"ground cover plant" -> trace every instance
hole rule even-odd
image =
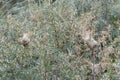
[[[120,80],[120,40],[120,9],[119,11],[120,4],[120,0],[5,0],[0,2],[0,80]]]

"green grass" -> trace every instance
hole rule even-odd
[[[51,5],[48,1],[44,0],[43,3],[39,5],[33,1],[29,2],[25,1],[24,3],[20,2],[17,4],[22,5],[21,7],[17,5],[9,9],[10,13],[9,12],[5,14],[3,10],[1,8],[0,14],[2,15],[0,21],[0,80],[59,80],[93,80],[93,76],[91,68],[89,63],[93,62],[91,63],[97,62],[95,64],[101,63],[102,65],[102,59],[103,57],[107,58],[102,54],[112,54],[116,57],[114,58],[108,55],[107,57],[112,61],[109,61],[110,65],[108,66],[107,67],[107,72],[102,71],[101,75],[95,75],[96,80],[101,80],[103,77],[103,80],[111,79],[114,80],[119,80],[118,78],[113,76],[117,74],[116,71],[117,70],[115,66],[113,66],[113,63],[116,63],[120,55],[115,51],[119,50],[119,45],[117,46],[115,42],[114,45],[113,45],[114,39],[119,37],[119,31],[117,26],[115,25],[119,26],[120,24],[115,24],[114,26],[113,22],[118,21],[119,21],[119,19],[115,17],[113,17],[114,10],[116,3],[110,3],[114,7],[107,6],[109,9],[108,10],[108,15],[104,14],[106,10],[101,9],[105,7],[107,7],[106,6],[102,6],[102,2],[98,1],[92,2],[94,1],[90,0],[87,2],[83,0],[57,0],[53,3]],[[104,52],[97,50],[96,58],[95,62],[91,57],[91,49],[90,49],[84,44],[82,38],[81,40],[81,36],[83,29],[89,26],[94,30],[96,30],[94,32],[96,40],[98,40],[101,36],[100,32],[107,29],[109,24],[111,26],[109,36],[110,34],[110,39],[106,40],[107,44],[102,48],[106,49],[110,46],[113,46],[113,52],[114,53],[108,52]],[[30,45],[29,49],[25,47],[20,43],[18,41],[19,38],[22,37],[23,33],[27,32],[30,31],[32,32],[32,34]],[[114,31],[114,27],[115,29],[117,31]],[[91,61],[87,63],[86,61]],[[106,17],[108,18],[104,18],[104,16]],[[105,3],[108,4],[108,2]],[[115,14],[118,15],[120,14]],[[113,18],[115,19],[110,19]]]

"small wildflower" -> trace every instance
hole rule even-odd
[[[21,43],[23,43],[21,44],[25,47],[29,45],[31,39],[32,33],[30,32],[26,32],[28,33],[24,33],[22,39],[21,37],[18,41]]]
[[[84,41],[88,46],[88,47],[93,48],[98,45],[98,42],[93,38],[92,33],[90,29],[86,29],[88,30],[85,30],[82,36],[82,38]]]

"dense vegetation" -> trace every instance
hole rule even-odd
[[[2,0],[0,3],[0,80],[120,80],[120,40],[120,0]]]

